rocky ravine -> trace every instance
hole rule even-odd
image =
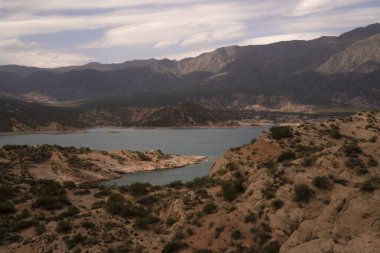
[[[357,252],[376,253],[380,246],[380,170],[378,162],[380,158],[379,132],[380,113],[371,112],[340,119],[332,119],[323,123],[307,123],[293,127],[275,127],[248,145],[232,149],[215,163],[208,177],[197,179],[187,183],[175,182],[163,187],[144,184],[108,188],[64,182],[60,184],[53,181],[23,179],[22,167],[1,165],[4,171],[13,171],[13,176],[1,177],[0,198],[0,240],[3,245],[0,249],[5,252],[172,252],[250,252],[267,253],[288,252],[292,253],[303,252],[319,253],[332,252],[346,253]],[[12,156],[17,161],[18,156],[16,151]]]

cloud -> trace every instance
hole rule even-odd
[[[181,41],[180,45],[185,47],[205,43],[219,42],[239,38],[244,36],[246,31],[244,22],[253,16],[250,8],[243,8],[240,5],[232,3],[220,3],[216,4],[204,4],[200,6],[194,6],[187,8],[175,8],[151,12],[142,13],[135,15],[133,19],[129,16],[125,21],[126,25],[121,25],[106,30],[103,37],[82,46],[84,47],[95,48],[104,48],[128,46],[140,47],[141,46],[150,46],[158,48],[169,43],[173,46],[173,42]]]
[[[171,46],[176,45],[180,42],[177,40],[168,40],[164,41],[161,41],[155,44],[154,47],[155,48],[165,48]]]
[[[106,9],[110,9],[126,7],[155,6],[159,6],[178,5],[180,4],[185,5],[204,2],[204,0],[188,0],[185,2],[181,0],[114,0],[106,0],[108,1],[100,0],[48,0],[50,1],[42,0],[33,0],[33,4],[31,4],[30,0],[14,0],[10,1],[4,0],[6,1],[0,1],[0,9],[18,11],[22,10],[23,11],[27,10],[31,11],[54,10],[71,10]],[[213,2],[218,0],[209,0],[209,2]]]
[[[172,56],[176,58],[191,56],[223,46],[235,44],[245,45],[250,44],[264,44],[283,40],[310,39],[324,35],[336,35],[343,31],[377,22],[380,15],[380,3],[375,0],[271,0],[264,1],[254,0],[119,0],[33,0],[31,5],[31,0],[0,0],[0,59],[2,63],[14,63],[32,65],[57,65],[80,64],[88,59],[100,61],[122,61],[138,58],[150,58],[154,56]],[[65,40],[56,44],[57,38]],[[79,38],[70,38],[80,34]]]
[[[246,30],[244,26],[239,24],[232,24],[223,28],[218,28],[214,31],[208,32],[199,33],[192,35],[185,39],[183,41],[180,45],[184,47],[190,46],[194,46],[213,43],[214,42],[230,40],[240,38],[246,34]]]
[[[284,34],[269,36],[253,38],[246,40],[243,41],[237,44],[242,46],[249,45],[261,45],[273,43],[281,41],[303,40],[309,40],[317,38],[328,34],[312,33],[295,33],[291,34]]]
[[[293,11],[291,15],[298,16],[299,16],[311,14],[316,14],[316,13],[334,9],[346,6],[355,5],[353,4],[363,3],[363,0],[301,0],[298,5],[297,4]]]
[[[0,42],[0,50],[2,53],[0,56],[0,63],[7,64],[12,63],[21,65],[43,67],[55,67],[66,66],[76,64],[82,64],[91,60],[91,58],[87,56],[81,54],[77,54],[64,52],[55,52],[49,51],[42,49],[40,44],[32,42],[33,43],[24,43],[16,39],[11,39],[9,40],[4,40]]]
[[[378,21],[378,19],[380,16],[380,8],[369,7],[363,8],[365,7],[350,10],[348,15],[347,10],[340,10],[330,11],[325,13],[321,13],[317,15],[310,15],[301,17],[297,17],[293,19],[288,19],[280,23],[277,27],[281,30],[287,33],[296,33],[300,31],[306,32],[317,31],[324,33],[327,31],[347,31],[351,29],[356,28],[360,26],[365,26]]]

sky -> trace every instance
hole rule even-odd
[[[0,0],[0,65],[13,64],[42,67],[53,67],[84,64],[88,62],[114,63],[137,59],[158,58],[180,59],[195,56],[224,46],[266,44],[279,41],[292,40],[309,40],[325,35],[334,36],[358,27],[380,22],[380,0],[206,0]]]

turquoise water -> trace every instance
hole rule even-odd
[[[26,145],[49,144],[55,144],[63,146],[88,147],[92,149],[112,151],[115,150],[126,149],[143,151],[153,149],[159,149],[166,153],[173,153],[181,155],[197,155],[208,156],[207,160],[199,164],[175,169],[128,174],[118,179],[110,180],[103,183],[108,185],[117,184],[129,184],[135,182],[147,182],[160,185],[164,184],[177,180],[188,181],[194,178],[207,175],[212,165],[218,157],[224,154],[229,148],[243,145],[250,142],[252,138],[257,138],[268,128],[262,127],[257,127],[253,128],[221,128],[217,129],[213,128],[197,129],[139,129],[131,128],[119,129],[103,128],[91,129],[86,132],[82,133],[50,134],[28,134],[0,136],[0,145],[13,144]]]

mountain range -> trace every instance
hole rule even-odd
[[[196,101],[208,107],[233,106],[241,108],[271,101],[275,104],[279,101],[294,105],[339,105],[370,108],[380,108],[380,24],[376,23],[362,28],[358,28],[338,36],[326,36],[307,41],[289,41],[263,45],[222,47],[212,52],[202,54],[194,58],[187,58],[182,60],[156,59],[127,61],[123,63],[105,64],[94,62],[79,66],[73,66],[50,69],[12,65],[0,66],[0,93],[19,95],[34,93],[59,101],[78,100],[118,100],[129,106],[151,106],[172,105],[182,101]]]

